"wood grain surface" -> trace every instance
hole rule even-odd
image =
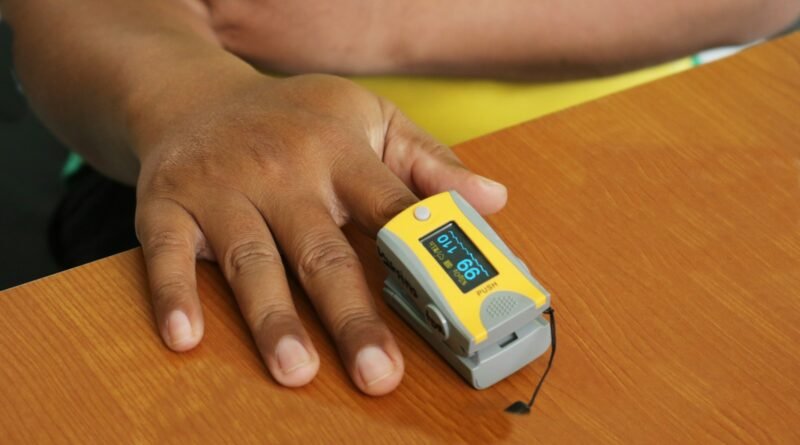
[[[294,294],[323,361],[319,376],[310,386],[295,390],[280,388],[267,374],[226,285],[213,264],[200,264],[197,278],[206,313],[206,338],[196,350],[182,354],[170,353],[157,338],[147,294],[141,253],[136,250],[6,291],[0,295],[0,443],[66,442],[135,443],[160,442],[352,443],[375,442],[416,443],[620,443],[800,443],[800,55],[800,33],[729,59],[460,145],[456,150],[469,167],[509,184],[510,204],[490,222],[551,292],[558,319],[559,350],[554,367],[530,417],[512,416],[502,411],[510,402],[528,396],[544,367],[544,358],[488,390],[474,391],[380,301],[379,305],[405,353],[407,374],[399,390],[381,399],[363,396],[352,386],[302,292]],[[375,254],[374,242],[350,231],[377,299],[385,274]]]

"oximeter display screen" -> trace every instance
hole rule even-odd
[[[484,256],[464,233],[455,222],[450,222],[420,239],[421,242],[461,291],[466,293],[490,279],[498,275],[498,273]]]

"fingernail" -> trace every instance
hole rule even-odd
[[[480,179],[485,186],[492,188],[499,188],[504,189],[506,188],[503,184],[482,176],[479,176]]]
[[[307,365],[310,361],[310,356],[305,347],[301,344],[299,340],[291,336],[287,336],[280,339],[276,347],[276,352],[277,360],[283,374],[289,374],[297,369]]]
[[[167,330],[170,345],[174,347],[190,342],[193,338],[191,325],[186,314],[179,310],[175,310],[168,315],[167,322]]]
[[[356,365],[362,379],[368,387],[384,379],[389,376],[395,371],[395,367],[393,363],[383,350],[376,346],[367,346],[360,351],[356,358]]]

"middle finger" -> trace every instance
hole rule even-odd
[[[272,202],[265,212],[277,240],[324,323],[337,343],[341,357],[355,384],[364,392],[371,395],[381,395],[392,391],[399,383],[403,374],[403,360],[394,338],[377,313],[372,296],[367,285],[363,270],[356,254],[329,212],[321,202],[313,198],[282,199],[280,204]]]

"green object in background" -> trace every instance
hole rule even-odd
[[[83,164],[83,160],[81,156],[73,152],[70,152],[64,165],[62,169],[61,174],[62,179],[67,179],[77,172]]]

